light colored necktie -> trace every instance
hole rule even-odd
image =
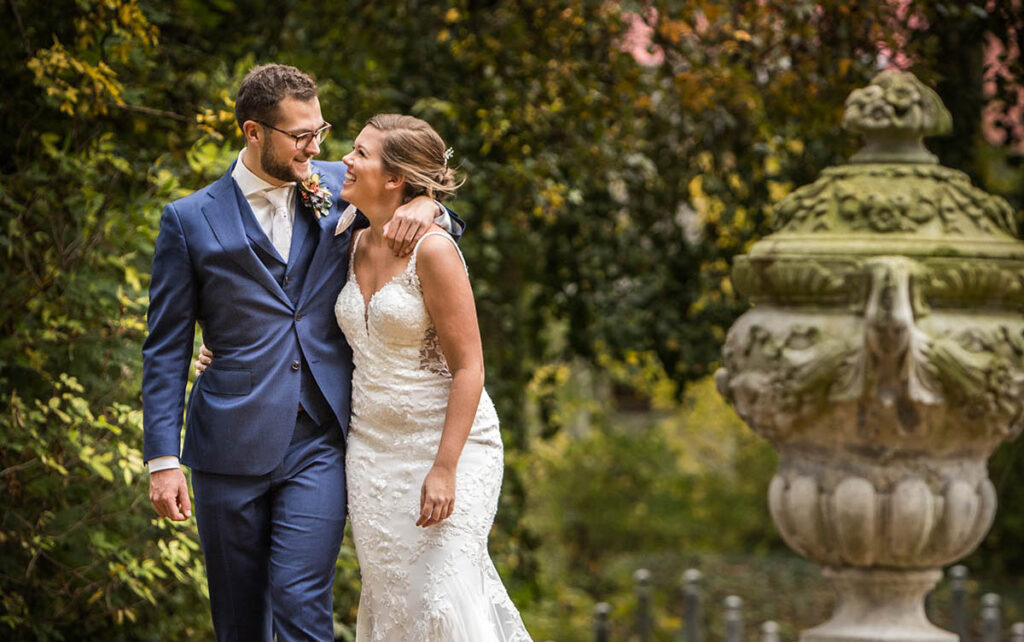
[[[287,263],[289,256],[292,234],[290,187],[284,186],[264,192],[265,196],[274,208],[271,225],[271,241],[281,257]]]

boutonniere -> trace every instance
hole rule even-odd
[[[319,174],[314,173],[307,179],[299,184],[300,195],[303,203],[314,212],[318,219],[326,217],[332,205],[332,195],[327,185],[322,182]]]

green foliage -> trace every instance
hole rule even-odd
[[[5,255],[0,271],[6,297],[0,313],[0,388],[6,403],[0,419],[0,491],[4,499],[0,522],[0,634],[6,639],[161,639],[209,636],[204,575],[194,528],[157,521],[145,493],[147,478],[141,455],[142,416],[139,404],[140,344],[144,335],[148,268],[156,233],[153,216],[167,200],[181,194],[179,178],[191,170],[178,168],[176,175],[151,171],[161,150],[143,151],[152,132],[129,100],[139,91],[122,80],[146,62],[138,53],[156,47],[156,31],[135,1],[82,3],[52,10],[69,12],[63,20],[45,11],[22,15],[25,41],[53,45],[27,53],[22,67],[4,71],[10,91],[4,118],[18,123],[5,138],[0,189],[0,243]],[[3,45],[10,49],[22,43],[16,39]]]
[[[588,428],[576,436],[568,429],[536,446],[521,462],[529,481],[524,519],[540,543],[537,552],[543,587],[551,587],[529,614],[532,632],[543,638],[574,639],[572,632],[597,596],[611,595],[622,581],[617,570],[625,558],[635,563],[674,551],[690,555],[709,552],[763,552],[780,546],[766,509],[765,490],[776,465],[770,445],[752,434],[720,399],[710,376],[692,385],[681,403],[663,404],[653,423],[649,412],[635,418],[617,411],[613,402],[587,405]],[[572,373],[561,378],[561,385],[544,388],[543,393],[563,400],[563,414],[585,411],[571,400],[578,395],[564,389],[577,386]],[[622,369],[610,367],[611,378],[621,378]],[[597,380],[597,390],[613,382]],[[611,397],[592,393],[590,399]],[[654,380],[646,389],[658,387]]]

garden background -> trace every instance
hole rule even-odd
[[[765,494],[775,454],[721,402],[711,383],[725,331],[748,304],[729,285],[730,258],[771,230],[771,204],[854,151],[857,141],[838,128],[846,95],[886,66],[908,68],[937,90],[954,116],[954,134],[929,143],[945,164],[967,172],[976,184],[1024,208],[1024,91],[1019,36],[1024,10],[1021,0],[969,2],[946,0],[711,0],[638,2],[525,0],[255,2],[243,0],[9,0],[3,3],[0,133],[0,396],[0,637],[12,640],[158,640],[211,638],[205,582],[193,521],[180,525],[154,519],[142,457],[141,356],[151,259],[161,207],[222,175],[240,147],[231,97],[250,67],[271,60],[295,65],[318,78],[324,117],[335,125],[321,158],[339,160],[368,116],[384,111],[410,112],[436,125],[468,179],[452,206],[470,225],[463,244],[477,297],[490,389],[502,418],[508,467],[490,550],[535,639],[588,640],[592,605],[606,599],[620,617],[629,612],[629,577],[639,565],[654,569],[661,635],[679,624],[674,588],[687,565],[703,569],[711,596],[740,592],[757,615],[784,621],[784,638],[826,616],[832,599],[815,572],[781,545],[767,512]],[[1024,573],[1024,441],[999,450],[990,467],[1002,503],[990,536],[967,563],[985,582],[1012,591]],[[349,538],[339,559],[335,610],[341,639],[351,636],[360,581]]]

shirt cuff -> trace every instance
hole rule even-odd
[[[149,474],[156,472],[180,467],[180,462],[178,457],[174,456],[160,456],[152,459],[148,461]]]
[[[454,234],[454,230],[452,226],[452,221],[447,209],[438,201],[434,200],[435,203],[441,213],[434,219],[434,223],[444,229],[450,234]]]

